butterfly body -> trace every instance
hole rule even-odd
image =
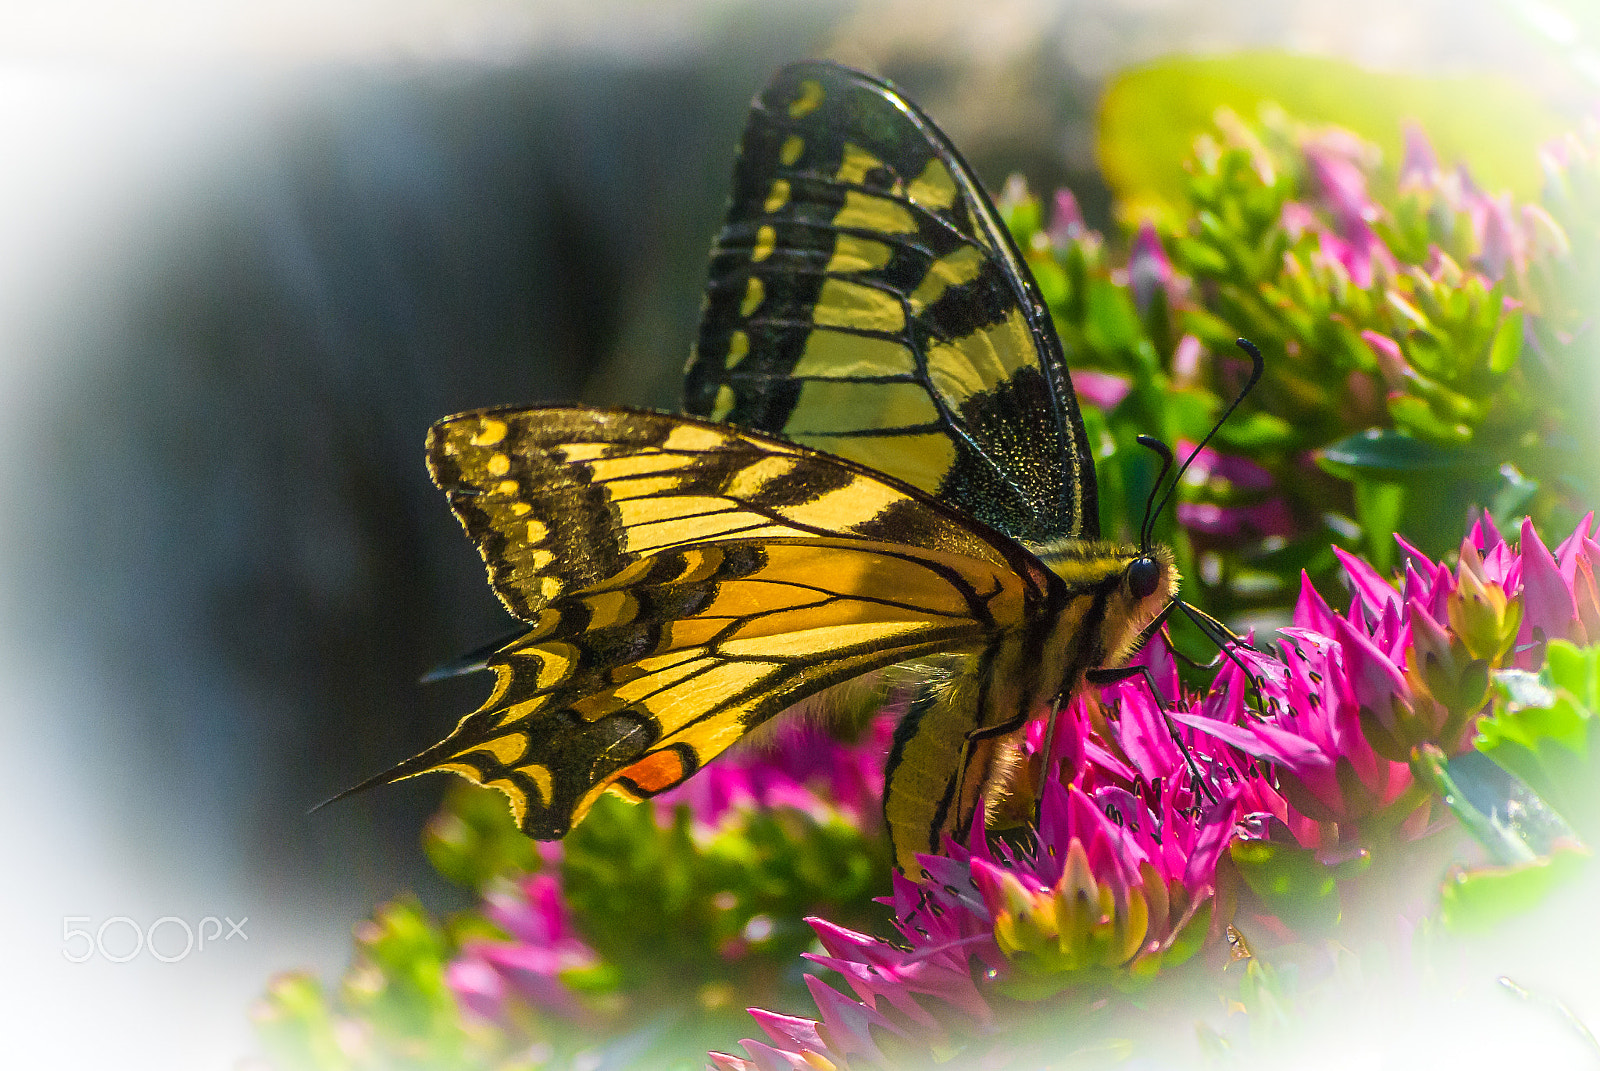
[[[505,792],[524,832],[544,840],[563,836],[605,791],[640,800],[679,784],[727,747],[789,708],[898,663],[935,664],[938,673],[917,688],[888,755],[884,808],[899,867],[915,873],[917,852],[939,852],[946,834],[959,839],[1007,772],[1025,719],[1049,714],[1095,669],[1118,664],[1173,597],[1178,580],[1169,553],[1099,542],[1093,462],[1054,328],[1010,236],[965,164],[934,125],[888,84],[828,63],[786,67],[751,108],[726,221],[713,252],[701,332],[686,374],[685,417],[638,410],[571,407],[478,410],[441,420],[429,433],[428,467],[486,562],[492,587],[528,630],[484,659],[497,678],[491,696],[441,743],[357,788],[442,769]]]

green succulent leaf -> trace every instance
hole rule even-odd
[[[1587,853],[1564,849],[1551,856],[1535,859],[1519,865],[1456,871],[1441,888],[1440,921],[1448,931],[1460,934],[1489,933],[1509,920],[1525,914],[1545,901],[1554,890],[1578,879],[1593,864]]]

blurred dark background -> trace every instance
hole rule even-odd
[[[442,910],[461,902],[425,866],[417,836],[445,787],[443,778],[407,782],[307,815],[307,807],[436,740],[487,691],[486,676],[419,686],[424,670],[507,630],[476,556],[423,469],[422,438],[433,419],[473,406],[567,400],[674,407],[745,106],[772,70],[794,57],[827,54],[891,76],[942,123],[992,188],[1018,170],[1038,189],[1071,184],[1096,225],[1109,227],[1109,197],[1093,171],[1092,124],[1098,85],[1115,69],[1174,50],[1296,46],[1394,69],[1510,72],[1557,100],[1586,90],[1514,4],[1318,3],[1003,3],[981,17],[961,3],[641,3],[440,5],[434,22],[332,24],[292,6],[296,38],[266,14],[213,37],[175,32],[193,6],[156,4],[124,37],[110,18],[80,37],[48,18],[0,26],[0,125],[11,148],[0,211],[0,438],[8,458],[0,549],[0,748],[14,770],[3,931],[26,965],[0,985],[0,1002],[32,1067],[78,1067],[116,1051],[120,1066],[223,1066],[248,1047],[244,1009],[272,970],[342,963],[349,927],[379,900],[411,888]],[[250,916],[249,937],[175,963],[67,963],[62,919]],[[72,1029],[87,1006],[103,1031]]]

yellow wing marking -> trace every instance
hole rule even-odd
[[[803,503],[775,507],[783,518],[795,524],[824,529],[841,530],[874,517],[896,504],[909,501],[908,496],[888,485],[874,481],[860,480]]]
[[[804,150],[804,140],[798,135],[790,135],[785,141],[780,150],[780,161],[785,167],[794,165]]]
[[[955,461],[955,446],[949,437],[938,431],[924,434],[875,436],[869,434],[828,440],[825,445],[833,452],[871,468],[894,472],[899,478],[929,493],[935,492]]]
[[[764,490],[774,481],[792,475],[800,466],[800,461],[797,457],[768,456],[740,469],[729,483],[727,493],[729,497],[738,500],[759,498]]]
[[[939,419],[939,413],[928,394],[919,384],[907,382],[869,384],[847,381],[810,380],[803,383],[798,400],[790,416],[787,431],[793,437],[859,432],[863,429],[886,429],[932,425]]]
[[[936,157],[931,159],[919,177],[913,181],[906,191],[908,199],[936,212],[943,212],[951,209],[957,195],[957,186],[948,169],[941,160]]]
[[[986,261],[984,255],[974,246],[965,245],[933,262],[922,280],[909,296],[908,303],[914,315],[920,315],[925,309],[940,299],[948,290],[971,282],[978,277]]]
[[[759,307],[764,300],[765,294],[764,284],[759,276],[751,275],[748,280],[745,295],[740,307],[740,315],[746,318],[750,317]],[[729,367],[733,362],[730,359]]]
[[[503,440],[507,431],[507,426],[505,422],[491,419],[484,419],[481,423],[477,432],[472,435],[470,442],[475,446],[492,446]]]
[[[603,482],[627,480],[654,473],[679,473],[683,468],[684,458],[677,454],[654,449],[645,450],[612,456],[601,456],[583,463],[592,480]],[[573,457],[574,449],[569,447],[556,447],[557,451],[566,455],[569,461],[583,460]]]
[[[836,236],[833,252],[825,270],[830,274],[849,274],[876,270],[887,266],[893,253],[889,245],[881,241],[852,234],[842,233]]]
[[[682,422],[671,430],[666,439],[660,446],[660,450],[667,452],[696,453],[704,451],[713,451],[728,445],[729,436],[721,430],[689,422]]]
[[[528,740],[525,734],[513,733],[490,740],[481,746],[493,756],[497,762],[507,766],[515,765],[526,753]]]
[[[791,374],[795,378],[814,377],[835,379],[867,375],[912,374],[916,367],[911,350],[903,344],[892,340],[866,337],[828,329],[817,329],[809,335],[804,352]]]
[[[590,608],[590,619],[586,627],[589,632],[630,622],[636,617],[639,608],[636,598],[627,589],[601,592],[584,597],[583,602]]]
[[[536,647],[519,649],[513,652],[513,656],[525,661],[527,669],[533,671],[535,683],[541,688],[551,688],[568,678],[580,654],[578,648],[569,643],[557,641],[547,641]]]
[[[622,526],[627,529],[671,521],[689,524],[700,519],[711,520],[713,527],[721,525],[726,518],[717,516],[731,514],[736,518],[755,519],[739,510],[733,500],[720,496],[677,494],[660,494],[646,498],[618,498],[611,496],[613,505],[617,508]]]
[[[934,343],[928,349],[928,368],[930,381],[952,407],[957,408],[971,395],[991,390],[1007,381],[1028,360],[1032,347],[1031,337],[1021,316],[1014,312],[1000,322],[947,343]]]
[[[778,179],[773,182],[763,207],[768,214],[775,213],[788,202],[791,190],[790,183],[785,179]]]
[[[825,100],[825,91],[820,82],[814,79],[806,79],[800,85],[800,94],[788,107],[788,115],[794,119],[801,119],[816,109]]]
[[[851,190],[846,193],[844,205],[835,216],[833,225],[841,229],[852,228],[881,233],[916,233],[917,224],[908,208],[897,201],[856,190]]]
[[[608,445],[603,442],[578,442],[553,445],[552,449],[562,460],[571,463],[588,462],[604,457],[608,451]]]
[[[682,485],[681,475],[674,474],[652,476],[622,477],[607,480],[607,489],[613,502],[672,493]]]
[[[776,248],[777,239],[775,229],[769,225],[764,225],[758,228],[756,241],[751,253],[752,262],[759,262],[764,260],[772,254]]]
[[[862,184],[869,172],[884,168],[884,162],[872,153],[852,143],[847,143],[843,146],[842,161],[835,177],[841,183],[856,185]]]
[[[884,622],[875,624],[826,625],[785,633],[778,637],[762,636],[723,642],[719,648],[725,655],[753,658],[780,655],[793,658],[826,658],[847,648],[891,643],[903,644],[930,626],[925,623]]]
[[[905,309],[899,297],[886,290],[843,279],[830,277],[824,280],[811,318],[816,325],[895,333],[902,332],[906,326]],[[858,344],[869,340],[851,338],[849,342]]]
[[[725,367],[732,369],[749,353],[750,347],[749,335],[744,330],[737,330],[730,335],[727,355],[725,359]],[[759,285],[759,280],[752,276],[751,283]]]

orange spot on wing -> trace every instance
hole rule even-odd
[[[644,793],[653,795],[676,785],[688,777],[690,772],[677,750],[669,749],[650,754],[613,775],[613,780],[627,780],[633,782]]]

